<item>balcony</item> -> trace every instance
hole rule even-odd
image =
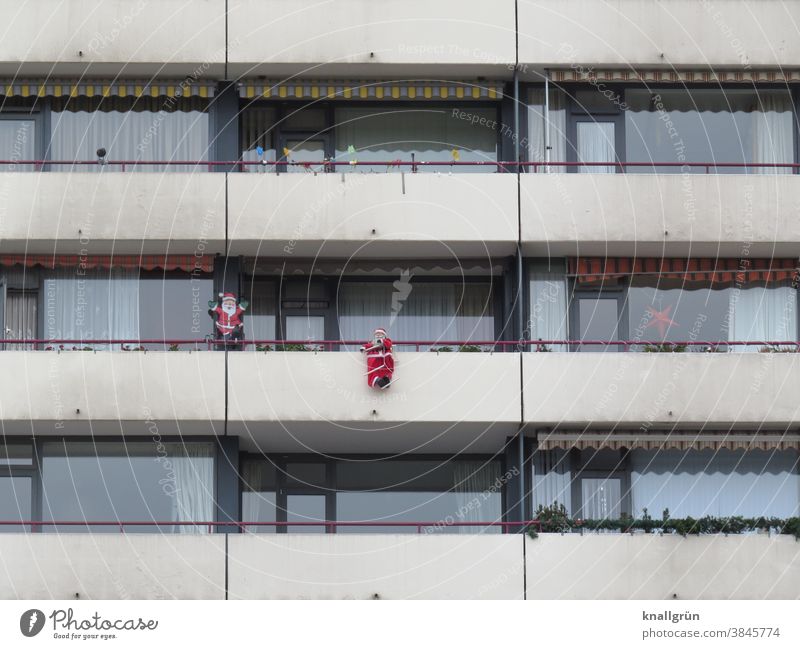
[[[155,173],[104,173],[1,173],[0,180],[3,212],[0,251],[17,253],[96,254],[211,254],[224,251],[225,231],[225,183],[223,174]]]
[[[229,433],[240,434],[246,445],[276,452],[352,452],[367,453],[390,452],[496,452],[508,436],[515,434],[520,420],[519,355],[514,353],[445,353],[401,351],[395,354],[395,381],[385,392],[367,386],[365,360],[362,354],[349,352],[292,352],[232,353],[228,355],[229,397]]]
[[[527,353],[523,354],[523,386],[526,423],[548,425],[618,424],[636,429],[644,425],[663,428],[676,424],[701,427],[710,421],[719,426],[785,427],[796,421],[800,412],[796,397],[800,384],[800,355],[793,353]]]
[[[80,75],[126,76],[137,75],[148,78],[154,75],[173,76],[200,74],[205,78],[222,77],[224,70],[226,40],[225,29],[225,3],[220,0],[194,0],[189,7],[183,0],[163,0],[154,4],[136,0],[111,0],[99,4],[91,0],[54,4],[46,0],[32,0],[21,5],[4,0],[5,30],[0,49],[0,74],[14,77]]]
[[[392,73],[408,75],[460,73],[472,76],[486,75],[510,77],[515,57],[515,28],[514,1],[504,0],[491,4],[441,0],[431,3],[420,0],[388,0],[378,4],[365,0],[340,0],[324,3],[306,0],[284,3],[255,0],[231,0],[228,11],[229,37],[228,63],[231,76],[267,74],[282,77],[310,70],[327,75],[355,76]]]
[[[516,177],[511,174],[484,173],[450,174],[445,166],[442,173],[407,173],[377,174],[339,173],[231,174],[229,178],[229,233],[232,254],[256,255],[395,258],[412,257],[452,258],[468,256],[482,258],[514,254],[517,236]]]
[[[6,435],[31,435],[31,421],[36,421],[35,434],[154,435],[153,426],[157,434],[212,435],[220,433],[217,427],[225,417],[224,354],[175,352],[4,351],[2,357],[5,371],[0,379],[0,407]]]
[[[774,69],[793,65],[800,57],[800,45],[796,40],[795,19],[791,6],[779,0],[764,0],[757,3],[740,2],[704,3],[682,0],[655,3],[644,0],[623,0],[610,4],[601,0],[519,0],[519,62],[535,68],[590,66],[595,70],[603,66],[622,69],[651,67],[670,70],[675,66],[693,65],[703,69],[725,67],[742,68],[770,67]]]

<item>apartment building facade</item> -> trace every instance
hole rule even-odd
[[[12,26],[0,49],[0,316],[3,320],[0,470],[0,591],[3,597],[383,597],[797,597],[800,547],[782,525],[800,514],[798,255],[797,196],[799,47],[791,33],[792,8],[771,0],[758,3],[758,23],[750,19],[750,3],[552,1],[450,2],[325,3],[239,0],[114,1],[93,9],[34,1],[8,11]],[[619,533],[525,534],[541,508],[559,507],[572,520],[771,519],[762,529],[735,536]],[[223,292],[246,301],[245,341],[235,348],[218,345],[207,305]],[[396,380],[386,391],[368,387],[362,346],[380,326],[395,344]],[[755,576],[746,586],[724,568],[732,562],[750,566]]]

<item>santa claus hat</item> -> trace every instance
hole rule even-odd
[[[229,292],[222,295],[222,301],[228,300],[231,300],[235,301],[236,299],[234,294]]]
[[[381,336],[386,337],[387,333],[385,329],[381,328],[377,328],[374,332],[374,336],[383,335]]]

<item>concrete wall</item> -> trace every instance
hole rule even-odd
[[[794,65],[800,56],[800,44],[796,37],[798,6],[778,0],[717,0],[707,3],[690,0],[671,0],[659,2],[643,0],[519,0],[519,62],[537,67],[558,66],[567,67],[573,64],[587,64],[596,67],[665,67],[688,65],[707,67],[769,66],[774,68]]]
[[[90,534],[0,534],[0,599],[223,599],[225,594],[225,540],[223,535]]]
[[[589,255],[742,256],[745,246],[750,257],[795,256],[800,236],[800,225],[795,217],[800,209],[800,178],[788,175],[694,175],[670,174],[656,175],[631,173],[608,175],[578,174],[526,174],[521,177],[522,242],[525,254],[550,255]]]
[[[0,196],[4,197],[0,222],[0,252],[79,254],[83,249],[88,254],[123,254],[156,253],[211,254],[224,251],[225,229],[225,187],[223,174],[197,173],[62,173],[0,173]]]
[[[1,0],[0,5],[4,19],[3,38],[0,45],[0,73],[21,76],[43,74],[55,76],[88,72],[92,75],[143,75],[146,79],[153,75],[187,75],[202,65],[201,75],[222,74],[225,60],[225,0],[160,0],[154,3],[143,0],[74,0],[56,4],[48,0],[31,0],[21,4],[12,0]]]
[[[481,257],[513,254],[518,234],[516,179],[512,174],[479,173],[455,174],[424,173],[344,174],[252,174],[230,174],[229,183],[229,230],[232,251],[236,253],[274,255],[322,256],[399,257],[404,256],[450,258],[454,255]]]
[[[241,599],[521,599],[523,595],[523,573],[522,538],[514,535],[370,535],[336,534],[293,535],[248,534],[231,536],[229,542],[229,598]]]
[[[718,599],[797,599],[800,595],[800,543],[790,536],[751,535],[677,536],[603,534],[599,535],[557,534],[542,534],[536,539],[526,539],[527,599]]]
[[[702,425],[706,423],[785,426],[797,420],[800,410],[797,394],[800,389],[800,358],[797,354],[741,353],[715,354],[709,353],[525,353],[523,359],[525,422],[554,425],[555,424],[619,423],[638,428],[642,423],[661,424]]]
[[[319,3],[315,0],[231,0],[229,6],[229,69],[254,75],[280,71],[306,71],[313,67],[317,72],[358,74],[386,73],[394,67],[406,72],[469,66],[469,77],[489,72],[502,73],[510,77],[510,68],[515,61],[514,0],[500,0],[490,3],[438,0],[432,3],[421,0],[383,0],[379,3],[362,0],[340,0]]]
[[[354,422],[380,427],[391,422],[518,422],[520,417],[519,372],[519,355],[510,353],[468,353],[396,352],[395,384],[381,392],[368,387],[366,379],[366,360],[360,353],[332,352],[323,353],[295,352],[256,353],[229,354],[229,418],[233,421],[321,421]]]
[[[128,422],[132,428],[121,432],[148,434],[147,419],[157,423],[161,433],[169,433],[179,420],[183,434],[215,434],[211,423],[224,421],[224,353],[157,352],[90,352],[86,351],[48,352],[2,351],[4,372],[0,376],[0,416],[6,428],[6,434],[31,434],[31,420],[38,420],[37,434],[90,433],[89,422]],[[120,434],[120,425],[105,427],[95,425],[90,431],[96,434]]]

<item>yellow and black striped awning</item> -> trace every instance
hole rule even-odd
[[[214,94],[215,82],[184,80],[80,80],[13,80],[5,79],[0,81],[0,94],[7,96],[26,97],[157,97],[212,97]]]
[[[697,70],[655,69],[647,70],[625,69],[593,69],[588,67],[576,66],[573,68],[560,70],[556,69],[551,70],[551,79],[555,82],[615,82],[648,83],[787,83],[800,81],[800,70],[783,69],[741,70]]]
[[[242,98],[249,98],[319,100],[337,99],[352,100],[500,100],[503,96],[503,82],[482,82],[400,81],[342,81],[293,80],[287,81],[247,80],[239,83],[239,93]]]

